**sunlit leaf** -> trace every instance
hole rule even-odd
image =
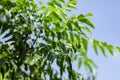
[[[84,16],[85,15],[80,14],[78,17],[78,19],[79,21],[88,25],[94,29],[95,27],[94,26],[89,19]]]
[[[92,42],[92,44],[93,48],[96,54],[97,55],[98,55],[97,44],[95,40]]]
[[[106,55],[104,46],[103,46],[99,41],[98,46],[104,56],[107,57],[107,55]]]
[[[93,14],[92,13],[89,13],[85,14],[85,16],[93,16]]]
[[[0,71],[0,80],[2,80],[2,73]]]
[[[114,55],[113,50],[113,46],[108,44],[105,42],[101,42],[104,46],[110,53],[112,55]]]

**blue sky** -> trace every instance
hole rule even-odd
[[[105,41],[111,44],[115,45],[120,46],[120,40],[119,36],[120,32],[120,21],[119,23],[120,15],[120,9],[119,11],[120,5],[120,0],[78,0],[78,2],[79,2],[77,6],[78,10],[74,10],[73,12],[77,14],[82,13],[92,12],[94,16],[90,18],[92,19],[92,21],[96,28],[96,29],[92,31],[92,35],[93,37],[103,41]],[[116,56],[112,56],[108,54],[110,53],[107,53],[108,55],[107,59],[106,57],[104,57],[99,51],[99,56],[96,56],[93,51],[91,47],[89,49],[88,55],[94,60],[98,67],[97,72],[97,76],[98,80],[120,80],[120,53],[116,52],[114,52],[118,55]]]

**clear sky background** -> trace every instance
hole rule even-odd
[[[120,46],[120,36],[119,38],[120,34],[120,0],[78,0],[77,10],[72,11],[77,14],[82,13],[92,12],[94,16],[90,18],[92,19],[92,21],[96,28],[95,30],[92,30],[92,35],[93,37],[103,41],[105,41],[111,44],[115,45]],[[98,80],[120,80],[120,53],[116,52],[114,52],[118,55],[116,56],[112,56],[108,53],[107,52],[108,56],[107,58],[103,56],[101,52],[99,52],[99,56],[96,56],[91,47],[90,46],[88,54],[93,60],[97,65],[98,67],[97,72],[97,76]]]

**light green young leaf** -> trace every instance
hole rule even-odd
[[[96,54],[97,55],[98,55],[97,44],[95,40],[93,40],[92,45],[94,50]]]
[[[69,0],[69,3],[72,4],[76,5],[77,1],[78,0]]]
[[[4,74],[0,72],[0,80],[2,80],[2,74]]]
[[[24,0],[16,0],[21,4],[25,3],[24,2]]]
[[[116,50],[120,52],[120,47],[116,46],[118,47],[115,47]]]
[[[112,54],[110,55],[114,55],[113,50],[113,46],[107,46],[108,51]]]
[[[91,21],[83,15],[81,13],[78,17],[78,19],[79,21],[88,25],[94,29],[95,29],[95,28]]]
[[[107,57],[106,53],[105,52],[105,45],[104,47],[100,41],[98,44],[98,46],[104,56]]]
[[[12,8],[11,7],[11,12],[13,12],[13,13],[18,11],[18,10],[21,8],[17,6]]]
[[[85,26],[84,29],[86,32],[91,33],[90,29],[89,28]]]
[[[113,50],[113,46],[106,43],[107,42],[102,42],[101,41],[102,45],[104,45],[105,48],[109,51],[111,55],[114,55]]]
[[[89,13],[85,14],[85,16],[93,16],[93,14],[92,13]]]

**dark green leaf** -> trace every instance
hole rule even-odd
[[[5,59],[0,59],[0,64],[5,63]]]
[[[4,77],[5,72],[3,67],[2,66],[0,70],[2,70],[0,72],[2,73],[2,77]]]

